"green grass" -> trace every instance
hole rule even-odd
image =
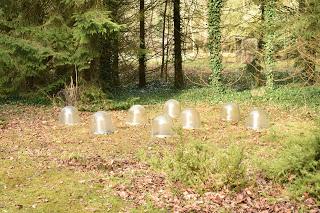
[[[301,87],[295,83],[291,85],[281,86],[274,90],[275,91],[264,92],[265,94],[261,96],[252,96],[251,91],[247,90],[239,92],[231,90],[227,90],[225,93],[220,93],[209,87],[195,87],[187,88],[184,90],[177,90],[165,85],[151,86],[145,89],[139,89],[135,87],[131,87],[114,90],[113,92],[104,98],[100,91],[87,92],[83,104],[80,100],[79,105],[80,110],[89,111],[95,111],[103,109],[108,110],[117,110],[128,109],[131,105],[136,104],[150,105],[161,104],[167,100],[173,98],[186,103],[198,103],[213,104],[229,102],[233,102],[244,103],[254,105],[259,105],[270,104],[287,107],[307,107],[310,109],[319,109],[320,105],[320,88],[315,86],[313,87]],[[5,97],[0,97],[0,104],[46,105],[53,103],[47,97],[33,97],[29,95],[27,96]]]
[[[228,91],[222,94],[215,92],[211,87],[196,88],[192,88],[180,91],[168,88],[153,89],[147,90],[141,90],[130,88],[118,91],[114,93],[114,98],[111,100],[116,103],[111,107],[115,109],[122,108],[128,108],[132,103],[147,104],[160,104],[169,99],[172,98],[188,103],[204,103],[215,104],[223,102],[234,102],[252,104],[252,105],[259,104],[270,104],[293,107],[302,107],[306,106],[310,108],[319,108],[320,104],[320,87],[302,87],[304,88],[285,86],[287,87],[281,87],[271,92],[267,93],[263,96],[252,96],[250,91],[237,92],[233,91]]]
[[[122,209],[130,205],[130,204],[113,195],[110,190],[106,190],[104,185],[99,183],[89,181],[94,178],[94,174],[86,173],[55,167],[49,163],[46,168],[40,164],[42,159],[39,159],[39,164],[28,158],[21,157],[17,160],[3,160],[0,164],[0,202],[1,210],[5,212],[91,212],[104,212],[110,209],[114,212],[118,212]]]
[[[320,148],[320,141],[319,126],[315,128],[311,128],[311,131],[305,131],[286,134],[281,135],[278,133],[269,135],[266,139],[272,142],[278,142],[279,144],[273,149],[269,150],[271,154],[266,158],[260,159],[257,164],[258,170],[261,170],[266,176],[268,178],[276,182],[287,185],[289,194],[296,199],[300,199],[306,193],[317,200],[319,205],[320,203]]]

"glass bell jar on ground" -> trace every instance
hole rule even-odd
[[[78,110],[75,107],[71,106],[67,106],[63,108],[60,113],[59,118],[60,123],[71,126],[71,125],[75,125],[80,123],[80,119]]]
[[[93,134],[100,135],[106,134],[110,134],[114,132],[115,130],[115,128],[112,122],[111,115],[112,114],[102,111],[100,111],[93,114],[92,119],[91,127]]]
[[[197,129],[201,127],[201,124],[200,115],[198,111],[194,109],[190,108],[187,108],[189,109],[185,109],[181,114],[181,118],[182,124],[183,129]]]
[[[179,102],[173,99],[171,99],[166,102],[164,107],[165,113],[169,115],[170,117],[175,119],[179,117],[180,115],[181,110],[181,106]]]
[[[128,118],[126,123],[129,125],[134,126],[141,125],[145,123],[146,123],[146,115],[145,108],[143,106],[139,105],[134,105],[129,109],[128,114]]]
[[[221,116],[222,116],[222,120],[232,123],[238,123],[240,119],[240,110],[238,105],[234,103],[228,103],[223,106]]]
[[[252,129],[256,131],[261,131],[259,130],[265,129],[269,127],[269,122],[267,114],[262,110],[258,108],[255,108],[250,112],[249,116],[247,120],[247,128]]]
[[[152,135],[153,137],[162,138],[171,137],[174,133],[172,127],[173,129],[173,123],[171,118],[167,115],[161,115],[155,118],[154,119],[152,123]]]

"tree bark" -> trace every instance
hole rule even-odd
[[[167,20],[167,39],[165,40],[167,40],[166,44],[167,42],[166,49],[166,53],[165,68],[164,70],[165,74],[165,82],[168,82],[168,68],[169,60],[170,44],[170,29],[171,23],[170,21],[172,20],[168,19]]]
[[[175,88],[180,89],[184,88],[184,75],[182,67],[181,39],[181,24],[180,5],[180,0],[173,0],[173,11],[174,31],[174,67],[175,69],[174,74],[175,72],[174,79],[174,84]]]
[[[160,75],[163,80],[164,76],[165,60],[165,38],[166,22],[166,17],[168,4],[168,0],[166,0],[165,3],[163,17],[163,21],[162,38],[162,56],[161,69],[161,73]]]
[[[146,54],[145,35],[145,2],[144,0],[140,0],[140,42],[139,61],[139,87],[142,88],[146,86]]]
[[[264,14],[265,20],[266,33],[265,38],[265,43],[264,47],[265,57],[266,71],[265,69],[266,75],[266,84],[267,88],[272,89],[274,88],[274,71],[275,61],[274,57],[275,51],[274,43],[275,37],[275,29],[274,25],[276,12],[275,6],[276,8],[276,0],[269,0],[266,2]]]

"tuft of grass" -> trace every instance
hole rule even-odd
[[[8,119],[5,117],[0,115],[0,128],[4,126],[8,123]]]

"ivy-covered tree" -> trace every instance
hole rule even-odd
[[[224,1],[225,0],[209,0],[208,3],[208,22],[209,38],[208,36],[209,41],[208,45],[210,53],[210,65],[212,73],[211,72],[210,81],[211,85],[218,89],[222,89],[223,87],[221,80],[222,65],[221,44],[221,14]]]

